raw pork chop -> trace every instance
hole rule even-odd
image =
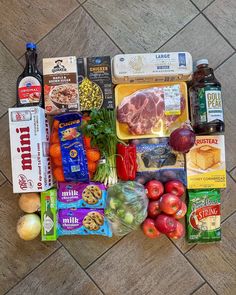
[[[164,91],[159,87],[154,87],[146,89],[139,90],[123,99],[117,110],[117,118],[120,123],[124,123],[128,124],[130,133],[136,135],[147,134],[151,133],[151,129],[157,124],[160,119],[164,119],[163,120],[167,127],[171,125],[180,115],[170,116],[164,114],[165,107],[164,102]],[[181,114],[185,107],[185,101],[181,96]]]

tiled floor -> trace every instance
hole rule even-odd
[[[196,295],[229,294],[236,295],[236,154],[235,150],[236,138],[236,0],[230,0],[104,0],[40,0],[28,1],[0,0],[1,15],[0,20],[0,136],[1,140],[0,155],[0,294],[30,295],[35,294],[64,294],[151,295],[172,295],[192,294]],[[39,61],[44,57],[66,55],[87,56],[102,54],[114,55],[120,52],[144,52],[185,50],[191,52],[195,60],[201,57],[208,58],[222,84],[225,110],[228,187],[222,194],[223,236],[222,242],[212,245],[188,245],[184,240],[173,242],[163,236],[160,240],[148,240],[140,231],[134,232],[123,238],[108,238],[82,237],[62,238],[56,243],[41,243],[39,239],[32,242],[20,241],[15,232],[16,221],[21,214],[17,204],[17,195],[12,194],[7,109],[15,104],[15,82],[24,65],[24,43],[30,40],[38,43]]]

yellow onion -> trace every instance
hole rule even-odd
[[[40,217],[36,214],[26,214],[19,219],[17,225],[17,232],[21,239],[26,240],[32,240],[36,238],[39,234],[41,230],[41,222]]]
[[[19,199],[19,206],[21,210],[27,213],[33,213],[40,210],[40,195],[37,193],[22,193]]]

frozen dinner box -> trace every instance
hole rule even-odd
[[[120,54],[115,56],[112,60],[112,67],[113,83],[116,84],[132,83],[159,82],[186,81],[190,80],[192,75],[193,69],[193,63],[191,54],[187,52],[168,52],[164,53],[156,52],[158,53],[132,54]]]
[[[45,109],[47,114],[53,115],[65,112],[76,111],[80,110],[79,96],[78,83],[77,62],[75,56],[70,56],[68,57],[44,58],[43,61],[43,71],[44,89]]]
[[[33,192],[38,192],[46,190],[52,187],[53,182],[52,177],[50,159],[48,155],[49,140],[50,132],[49,125],[46,118],[44,109],[37,107],[23,107],[21,108],[9,108],[9,115],[10,142],[11,150],[12,175],[13,183],[13,189],[14,193]]]
[[[194,146],[186,156],[187,174],[187,185],[188,189],[221,188],[226,188],[226,178],[225,155],[225,148],[224,135],[213,135],[209,136],[207,135],[205,136],[197,136]]]

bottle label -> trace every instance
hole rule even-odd
[[[198,94],[199,110],[200,118],[199,116],[200,122],[201,123],[208,123],[213,121],[216,120],[224,121],[223,114],[223,110],[221,94],[221,88],[218,86],[206,86],[206,87],[199,89]]]
[[[34,77],[29,76],[24,78],[20,81],[18,88],[18,95],[21,104],[36,103],[34,104],[39,103],[41,96],[42,88],[40,82]]]
[[[54,225],[54,223],[52,219],[48,216],[45,216],[44,221],[44,228],[47,233],[51,231]]]

